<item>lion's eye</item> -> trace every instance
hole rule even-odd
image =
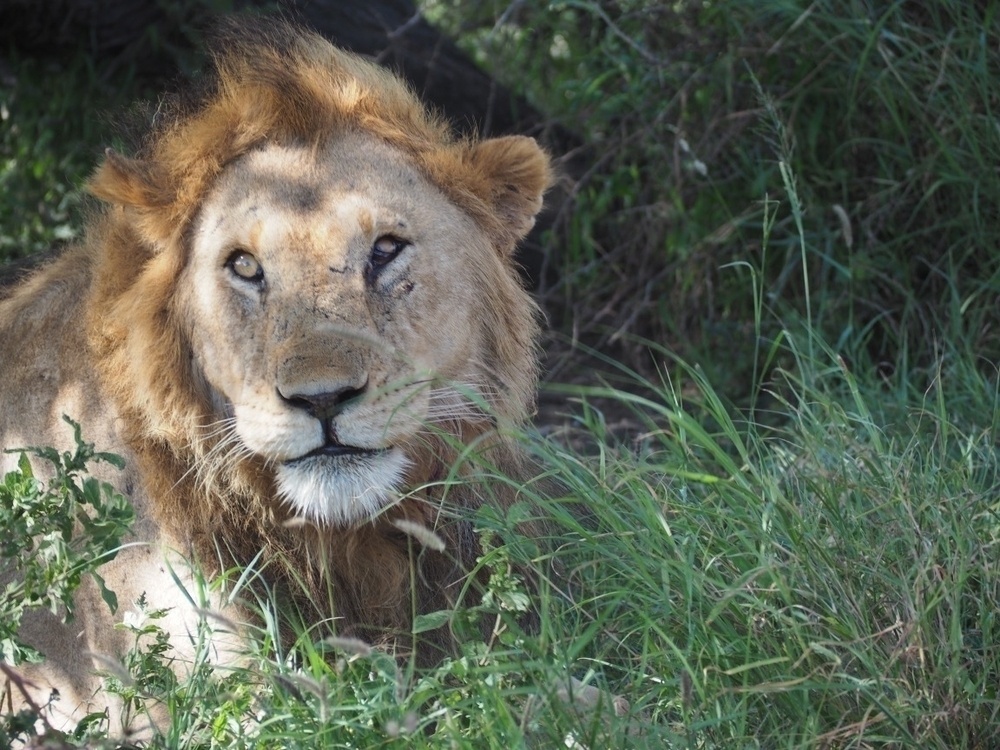
[[[257,259],[251,254],[243,250],[237,250],[230,255],[227,261],[226,265],[235,275],[244,280],[257,283],[263,281],[263,268]]]
[[[409,243],[396,237],[390,235],[386,235],[378,238],[373,244],[370,256],[369,265],[369,270],[372,275],[377,274],[380,270],[391,262],[407,247]]]

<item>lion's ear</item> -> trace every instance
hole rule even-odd
[[[553,175],[549,157],[533,138],[522,136],[510,136],[485,140],[466,147],[465,161],[474,169],[480,179],[478,191],[498,220],[498,241],[504,250],[511,250],[531,229],[542,206],[544,192],[552,184]]]
[[[164,187],[165,180],[159,169],[146,161],[125,157],[108,148],[105,153],[105,158],[86,184],[89,192],[98,198],[109,203],[140,208],[155,208],[165,206],[170,200]]]

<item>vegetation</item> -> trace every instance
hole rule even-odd
[[[301,634],[294,649],[283,650],[269,603],[247,666],[222,675],[201,661],[182,684],[160,677],[156,612],[126,624],[146,636],[111,683],[138,707],[159,696],[176,719],[155,747],[352,747],[989,748],[1000,744],[1000,379],[1000,261],[999,51],[987,30],[1000,24],[1000,2],[889,3],[720,0],[522,3],[427,0],[425,8],[499,76],[554,117],[580,130],[589,147],[547,239],[550,269],[542,290],[556,330],[585,344],[616,387],[582,381],[547,388],[566,416],[563,427],[523,436],[563,491],[501,519],[482,512],[474,521],[487,540],[492,592],[478,613],[438,613],[417,627],[487,615],[496,624],[490,639],[469,635],[464,653],[427,673],[358,644]],[[10,128],[4,131],[3,183],[34,173],[54,187],[19,198],[9,189],[0,235],[21,248],[24,219],[59,201],[87,168],[71,128],[47,157]],[[53,127],[43,106],[27,107],[35,63],[21,65],[2,111],[23,135]],[[516,616],[528,593],[507,567],[512,559],[531,561],[540,578],[538,631],[522,632]],[[551,522],[546,545],[518,537],[514,526],[530,512]],[[29,250],[59,237],[48,220],[32,230]],[[76,743],[100,741],[100,723],[82,728]],[[79,112],[68,88],[48,104]]]
[[[749,269],[759,269],[767,305],[782,313],[764,326],[770,336],[793,314],[805,315],[829,341],[867,351],[873,366],[893,368],[898,356],[934,361],[930,339],[974,337],[991,362],[1000,354],[996,328],[998,218],[994,198],[1000,190],[1000,131],[996,129],[998,53],[985,32],[1000,20],[997,2],[947,0],[933,4],[722,0],[518,3],[435,0],[431,8],[486,63],[545,110],[583,130],[590,147],[571,189],[574,200],[560,214],[553,248],[559,255],[555,311],[590,343],[603,349],[631,334],[699,352],[740,347],[753,316]],[[785,202],[772,227],[766,255],[763,241],[768,199]],[[799,203],[789,204],[786,180],[794,173]],[[744,366],[753,362],[751,346],[737,357]]]
[[[0,659],[7,664],[41,661],[43,657],[36,649],[21,639],[19,630],[24,614],[31,609],[45,608],[69,621],[73,614],[73,595],[86,574],[93,577],[109,607],[114,611],[119,606],[114,592],[108,589],[97,571],[99,566],[115,557],[134,516],[130,503],[109,484],[85,475],[95,463],[105,462],[122,469],[123,463],[119,457],[94,451],[94,445],[83,442],[79,425],[67,419],[74,432],[76,447],[73,453],[60,453],[50,448],[31,448],[21,452],[18,469],[7,474],[0,485],[0,525],[6,533],[0,551],[4,571],[11,574],[0,597]],[[35,718],[30,715],[18,714],[4,717],[0,725],[0,745],[5,747],[20,736],[28,734]],[[51,464],[51,479],[44,482],[36,478],[28,453]]]

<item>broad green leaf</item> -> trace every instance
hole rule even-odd
[[[439,610],[431,613],[417,615],[414,619],[412,633],[418,634],[437,629],[448,623],[454,614],[454,610]]]

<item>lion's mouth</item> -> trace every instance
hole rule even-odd
[[[375,456],[386,453],[389,449],[381,448],[374,449],[329,442],[303,455],[285,462],[289,466],[312,458],[325,457],[333,458],[348,457],[364,457]]]

